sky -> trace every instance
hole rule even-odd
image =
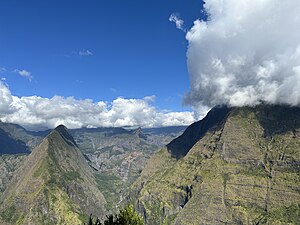
[[[216,105],[241,106],[252,106],[262,103],[300,106],[300,0],[206,0],[204,5],[201,0],[135,0],[127,1],[119,0],[55,1],[28,1],[2,0],[0,4],[0,79],[0,119],[5,122],[16,123],[33,130],[52,128],[62,123],[68,127],[131,126],[153,127],[177,125],[187,125],[202,118],[210,108]]]
[[[77,100],[91,99],[94,103],[105,102],[111,107],[113,101],[119,98],[126,99],[142,99],[148,96],[152,97],[151,105],[158,112],[192,112],[192,107],[183,105],[183,96],[189,89],[189,82],[186,58],[187,42],[184,29],[192,26],[194,20],[201,17],[202,0],[170,0],[162,1],[158,0],[150,1],[132,0],[128,1],[118,0],[59,1],[55,0],[38,1],[32,0],[27,1],[3,0],[0,4],[1,11],[0,18],[1,33],[0,38],[0,76],[12,95],[20,98],[34,96],[50,99],[57,95],[64,98],[73,97]],[[10,122],[17,122],[27,126],[33,122],[13,119],[1,119]],[[194,118],[178,123],[177,125],[192,123]],[[177,26],[181,16],[184,20],[184,24]],[[43,125],[55,127],[56,123]]]
[[[181,97],[189,88],[189,84],[186,63],[186,56],[187,42],[185,38],[185,33],[177,29],[175,25],[169,21],[170,14],[178,12],[184,18],[187,26],[191,26],[194,20],[198,18],[201,7],[201,0],[185,0],[147,1],[135,0],[125,1],[121,0],[55,1],[23,1],[5,0],[0,3],[1,12],[0,19],[1,34],[0,39],[0,65],[10,71],[17,71],[14,73],[2,75],[6,78],[12,93],[18,96],[28,96],[35,95],[50,98],[55,95],[66,96],[73,96],[78,99],[90,98],[96,101],[111,101],[120,96],[127,98],[140,98],[153,95],[157,96],[156,103],[158,108],[183,111]],[[18,76],[17,70],[30,72],[32,78],[25,80],[26,76]]]

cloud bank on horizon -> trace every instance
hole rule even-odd
[[[185,102],[197,108],[205,106],[211,107],[222,104],[233,106],[255,105],[264,102],[272,104],[286,104],[296,106],[300,106],[300,13],[300,1],[294,0],[244,0],[240,1],[232,0],[206,0],[204,6],[208,17],[208,21],[196,20],[186,36],[189,44],[187,54],[191,85],[190,91],[185,97]]]
[[[61,124],[65,125],[69,128],[92,127],[113,127],[132,126],[153,127],[183,125],[188,125],[195,121],[193,112],[176,112],[160,111],[150,104],[155,100],[155,96],[148,96],[141,99],[132,99],[118,98],[109,103],[103,101],[95,102],[89,99],[80,100],[70,97],[55,96],[50,99],[37,96],[19,97],[12,95],[7,85],[2,81],[0,81],[0,117],[1,121],[19,124],[28,129],[33,130],[43,130],[49,128],[53,128]]]

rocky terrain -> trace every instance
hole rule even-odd
[[[165,127],[163,128],[159,128],[143,129],[139,128],[135,129],[111,128],[78,129],[70,130],[71,133],[78,144],[79,148],[84,154],[89,164],[94,170],[95,175],[98,181],[99,186],[107,201],[106,209],[114,211],[118,206],[118,204],[122,202],[127,195],[127,191],[129,187],[137,178],[140,174],[150,156],[167,144],[173,139],[181,134],[186,127]]]
[[[151,225],[172,224],[178,225],[191,224],[300,224],[300,108],[295,107],[259,105],[253,108],[248,107],[236,108],[217,107],[211,110],[205,119],[192,125],[179,137],[153,156],[148,162],[141,175],[131,188],[130,201],[134,201],[139,212],[144,216],[146,223]]]
[[[85,155],[91,166],[97,171],[113,174],[125,182],[133,180],[142,170],[147,159],[155,152],[167,144],[173,139],[179,136],[184,131],[185,127],[169,127],[165,128],[143,129],[139,128],[131,130],[127,130],[122,128],[105,128],[83,129],[78,129],[70,130],[70,132],[76,141],[80,149]]]
[[[25,130],[24,128],[18,125],[9,123],[4,123],[0,121],[0,172],[1,170],[0,179],[0,195],[4,191],[11,179],[15,170],[20,166],[22,160],[26,158],[26,157],[42,140],[50,131],[38,132],[33,132]]]
[[[180,135],[185,127],[178,127],[147,129],[99,128],[89,129],[85,128],[68,131],[62,126],[54,130],[41,142],[43,135],[50,132],[38,133],[31,133],[19,127],[5,130],[6,136],[20,142],[30,151],[35,144],[40,143],[31,154],[1,154],[0,167],[2,171],[0,184],[1,191],[5,190],[1,197],[0,212],[1,224],[33,224],[28,221],[37,221],[44,224],[75,224],[83,221],[90,212],[100,216],[115,211],[117,206],[124,200],[133,202],[148,225],[172,224],[176,225],[195,224],[300,224],[300,107],[260,105],[252,108],[248,107],[237,108],[217,107],[213,108],[204,119],[191,125]]]
[[[107,200],[105,205],[107,209],[114,211],[119,203],[126,197],[128,188],[132,183],[140,174],[150,156],[183,132],[186,127],[166,127],[162,128],[138,128],[134,129],[112,128],[89,128],[73,129],[69,131],[76,141],[80,150],[84,155],[86,160],[92,169],[100,188]],[[18,125],[5,123],[0,123],[0,134],[6,134],[0,137],[0,150],[2,149],[0,156],[0,168],[2,172],[0,175],[0,194],[4,191],[11,179],[15,170],[21,165],[21,161],[41,142],[43,138],[51,132],[51,130],[39,132],[34,132],[28,131]]]
[[[106,212],[104,208],[105,200],[102,194],[98,189],[98,185],[94,176],[84,157],[78,148],[74,140],[65,127],[61,125],[51,132],[31,153],[23,162],[21,166],[17,169],[11,182],[0,198],[0,219],[1,224],[80,224],[87,220],[88,215],[92,214],[103,218]]]
[[[14,171],[21,165],[21,161],[28,155],[24,154],[10,154],[12,155],[6,154],[8,155],[1,155],[0,158],[0,172],[1,170],[0,177],[0,193],[2,193],[4,191],[11,180],[13,176]]]

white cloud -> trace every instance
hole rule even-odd
[[[81,50],[77,53],[81,56],[91,56],[94,54],[90,51],[85,49]]]
[[[29,129],[37,130],[38,129],[53,128],[60,124],[63,124],[70,128],[89,127],[107,127],[132,126],[153,127],[177,125],[188,125],[195,121],[194,113],[190,112],[166,112],[156,109],[152,104],[155,100],[155,96],[147,96],[142,99],[127,99],[120,97],[109,103],[101,101],[96,103],[89,99],[79,100],[72,97],[67,97],[55,96],[51,98],[43,98],[38,96],[22,97],[13,96],[10,91],[7,85],[0,81],[0,119],[5,122],[17,123]]]
[[[150,95],[152,96],[147,96],[142,99],[149,103],[154,102],[156,100],[156,96],[154,95]]]
[[[19,74],[19,75],[28,79],[29,79],[30,82],[33,78],[33,75],[32,77],[31,72],[28,71],[23,69],[23,70],[16,69],[13,71]]]
[[[245,0],[241,1],[231,0],[206,0],[204,7],[209,16],[208,21],[197,20],[186,35],[189,45],[187,54],[191,88],[184,101],[197,108],[204,105],[211,107],[218,104],[226,104],[232,106],[255,105],[262,101],[274,104],[300,105],[300,34],[299,30],[300,24],[300,1],[292,0]]]
[[[185,31],[184,26],[184,21],[181,19],[179,14],[177,13],[172,13],[169,18],[170,23],[171,22],[174,22],[176,26],[176,28],[181,30]]]
[[[11,104],[13,101],[11,93],[7,85],[0,81],[0,119],[1,117],[13,112],[14,109],[12,105]]]

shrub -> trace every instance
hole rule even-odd
[[[105,217],[107,217],[102,224],[98,218],[93,223],[92,215],[90,216],[89,221],[87,225],[143,225],[143,219],[138,215],[134,209],[133,205],[129,204],[122,209],[121,208],[119,214],[115,215],[116,216],[110,215]]]

